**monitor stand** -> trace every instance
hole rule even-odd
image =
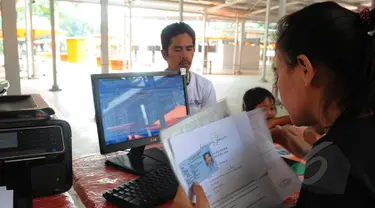
[[[140,175],[145,174],[153,170],[169,164],[168,160],[164,152],[157,148],[153,148],[145,150],[145,145],[140,147],[132,148],[128,154],[119,156],[113,158],[107,159],[106,164],[116,168],[136,175]]]

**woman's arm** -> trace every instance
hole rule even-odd
[[[304,138],[296,131],[296,127],[288,125],[284,125],[286,126],[276,126],[275,128],[271,129],[271,135],[274,142],[282,146],[291,153],[300,158],[302,158],[311,150],[312,146],[304,140]]]
[[[305,141],[311,145],[312,145],[317,141],[319,140],[322,135],[316,131],[314,127],[309,127],[305,129],[303,136]]]
[[[282,126],[287,125],[291,125],[292,123],[290,118],[287,114],[287,116],[275,117],[277,118],[269,119],[267,122],[269,130],[270,129],[271,129],[277,126],[277,125]]]

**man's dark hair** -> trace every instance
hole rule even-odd
[[[257,88],[248,89],[250,90],[246,91],[243,97],[243,103],[242,110],[247,112],[255,109],[257,105],[261,103],[267,98],[271,99],[271,100],[275,105],[275,99],[271,92],[266,89],[259,87],[255,87]]]
[[[170,45],[173,37],[177,36],[178,35],[186,33],[187,34],[191,37],[193,42],[193,46],[195,46],[195,38],[196,40],[195,32],[189,25],[183,22],[176,22],[178,23],[174,23],[167,26],[163,29],[161,35],[161,39],[162,49],[168,52],[168,48]]]
[[[204,161],[206,158],[205,157],[206,155],[210,156],[211,159],[212,157],[210,152],[207,152],[203,154]]]
[[[294,70],[298,63],[297,56],[302,55],[306,55],[314,67],[317,66],[323,69],[320,77],[325,77],[329,80],[326,86],[321,86],[319,76],[314,77],[313,85],[325,88],[325,95],[322,101],[322,110],[325,111],[332,102],[338,101],[340,106],[341,110],[349,110],[353,115],[362,113],[364,111],[375,111],[375,36],[368,33],[375,29],[375,13],[373,9],[370,13],[371,21],[367,21],[361,17],[359,13],[354,12],[342,7],[333,1],[313,4],[292,14],[288,15],[279,21],[277,31],[276,50],[285,57],[289,70]]]

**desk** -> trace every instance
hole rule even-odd
[[[105,160],[125,153],[120,152],[116,152],[105,156],[98,154],[90,155],[78,158],[73,160],[73,186],[77,194],[81,200],[84,205],[89,208],[93,207],[98,208],[111,208],[116,206],[108,202],[103,198],[102,194],[106,191],[116,187],[126,182],[136,178],[137,176],[127,173],[105,165]],[[285,201],[286,207],[295,203],[299,193],[297,193],[289,199]],[[165,208],[171,207],[172,203],[170,202],[160,207]]]
[[[73,186],[77,194],[81,200],[83,204],[87,207],[103,208],[118,207],[108,202],[103,198],[102,194],[106,191],[116,187],[128,181],[135,179],[137,176],[116,169],[105,165],[105,159],[113,157],[126,153],[116,152],[105,156],[98,154],[90,155],[86,156],[73,160]],[[165,208],[170,207],[172,203],[168,203],[160,207]]]
[[[65,193],[53,196],[48,197],[44,197],[35,199],[33,199],[33,207],[40,208],[53,208],[57,207],[72,208],[76,208],[76,207],[73,200],[71,196],[68,192],[65,192]]]

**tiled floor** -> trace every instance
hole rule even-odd
[[[40,93],[44,98],[58,113],[60,117],[68,121],[72,127],[73,135],[73,156],[77,156],[99,152],[98,140],[96,126],[94,119],[94,111],[91,86],[90,74],[96,72],[91,72],[83,67],[67,67],[59,71],[59,85],[62,91],[54,92],[49,91],[52,85],[52,78],[48,75],[36,80],[22,80],[22,94]],[[237,76],[223,75],[211,75],[206,77],[214,83],[218,99],[227,99],[229,105],[233,112],[239,112],[242,101],[242,96],[247,89],[257,86],[262,86],[271,90],[271,82],[265,83],[259,81],[260,75],[246,75]],[[268,74],[268,79],[272,81],[272,75]]]

